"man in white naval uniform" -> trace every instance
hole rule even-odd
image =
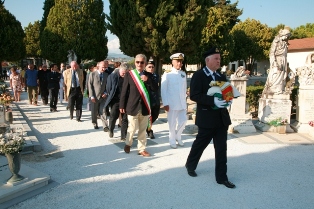
[[[161,84],[161,95],[164,108],[167,112],[167,116],[169,128],[169,139],[170,147],[174,149],[177,148],[176,140],[179,146],[184,146],[184,143],[182,142],[181,135],[184,129],[187,120],[186,109],[187,108],[186,101],[186,89],[187,91],[186,72],[181,71],[182,63],[184,59],[184,54],[180,53],[177,53],[170,56],[170,58],[172,61],[172,67],[171,71],[168,71],[163,74]]]

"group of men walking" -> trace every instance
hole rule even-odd
[[[99,129],[97,121],[99,117],[102,122],[103,131],[108,132],[110,139],[114,134],[114,130],[117,119],[121,117],[121,140],[125,141],[124,152],[130,154],[134,134],[138,129],[137,138],[138,142],[137,147],[138,155],[146,157],[152,155],[146,150],[147,134],[151,139],[155,138],[152,128],[153,123],[158,117],[160,108],[159,89],[159,77],[154,72],[155,62],[147,60],[145,54],[137,54],[135,58],[135,69],[129,70],[127,65],[123,63],[115,70],[108,66],[108,61],[98,62],[97,69],[89,74],[86,84],[91,110],[91,116],[94,129]],[[206,95],[212,81],[227,81],[226,76],[217,72],[220,67],[220,51],[215,46],[204,53],[205,66],[193,74],[191,81],[189,98],[197,103],[196,119],[195,123],[198,127],[198,133],[193,143],[185,165],[188,175],[196,177],[196,168],[204,150],[213,139],[216,162],[215,174],[217,183],[222,184],[229,188],[235,188],[234,184],[229,181],[227,175],[227,131],[231,121],[227,108],[231,103],[217,97]],[[171,148],[175,149],[179,146],[185,146],[181,136],[187,120],[186,110],[187,84],[186,73],[181,70],[184,59],[184,53],[176,53],[171,55],[172,69],[163,73],[161,80],[161,97],[167,116],[169,128],[169,143]],[[74,107],[76,111],[76,121],[81,122],[83,95],[83,73],[76,62],[72,60],[70,68],[62,73],[68,97],[70,113],[70,119],[73,119]],[[57,81],[62,76],[57,74],[54,65],[52,70],[46,77],[51,88],[50,95],[57,95]],[[56,110],[57,99],[51,99],[50,106],[52,111]],[[48,101],[42,96],[44,103]],[[27,78],[31,73],[26,73]]]

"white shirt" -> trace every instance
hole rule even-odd
[[[165,106],[169,105],[169,109],[172,110],[182,110],[187,108],[186,99],[187,84],[186,77],[186,73],[180,70],[173,68],[172,67],[171,72],[165,72],[162,77],[161,86],[161,94],[163,105]]]

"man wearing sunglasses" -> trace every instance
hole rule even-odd
[[[149,96],[150,90],[155,91],[158,89],[158,85],[148,76],[144,75],[144,71],[147,60],[146,56],[142,54],[138,54],[135,58],[135,69],[125,74],[124,80],[121,92],[120,99],[120,103],[119,108],[121,113],[126,113],[128,117],[128,122],[129,122],[125,144],[124,151],[129,154],[133,141],[133,136],[138,126],[138,154],[147,157],[151,155],[145,150],[147,141],[146,136],[146,129],[149,123],[149,116],[151,113],[151,106]]]
[[[169,139],[170,147],[176,150],[177,146],[176,141],[179,146],[184,146],[184,143],[182,142],[181,135],[185,127],[187,119],[186,110],[187,106],[186,101],[186,92],[187,88],[186,73],[181,70],[182,65],[184,58],[184,54],[180,53],[177,53],[170,56],[170,58],[172,61],[172,67],[170,72],[165,72],[162,77],[161,86],[161,92],[162,100],[164,108],[167,112],[167,116],[169,128]]]

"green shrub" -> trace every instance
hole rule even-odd
[[[264,86],[247,86],[246,91],[246,102],[249,104],[250,108],[253,107],[255,113],[258,109],[259,103],[259,98],[261,97]]]

